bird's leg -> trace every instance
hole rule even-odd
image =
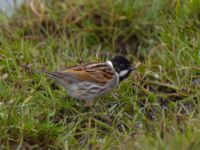
[[[85,107],[91,108],[92,106],[92,100],[85,100]]]

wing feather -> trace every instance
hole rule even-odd
[[[58,72],[64,75],[69,76],[81,81],[85,81],[94,83],[99,84],[105,84],[111,80],[115,74],[114,70],[106,63],[99,63],[95,64],[91,64],[83,66],[74,67],[68,68],[65,70],[60,71]]]

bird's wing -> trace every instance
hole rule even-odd
[[[56,72],[58,73],[65,77],[68,76],[71,78],[73,78],[80,81],[84,81],[93,83],[103,85],[107,83],[116,76],[114,70],[106,63],[91,63],[93,64],[89,64],[75,67],[68,68],[64,70]]]

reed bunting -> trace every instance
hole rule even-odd
[[[56,72],[52,72],[40,71],[55,80],[58,84],[62,85],[67,92],[69,96],[79,99],[86,100],[86,105],[89,106],[91,105],[91,99],[92,101],[95,97],[100,96],[110,91],[120,83],[123,79],[127,78],[130,74],[135,69],[131,64],[129,60],[123,56],[116,56],[110,61],[99,63],[92,63],[71,67],[69,67],[64,70],[54,71]]]

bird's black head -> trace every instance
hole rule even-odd
[[[115,56],[111,61],[116,72],[119,74],[120,80],[121,81],[129,76],[130,74],[134,69],[131,64],[131,63],[126,57],[122,56]]]

